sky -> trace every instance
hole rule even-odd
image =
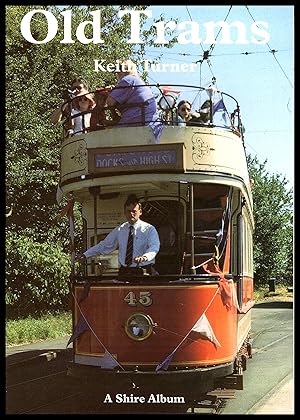
[[[230,34],[231,43],[219,43],[222,38],[220,33],[208,61],[204,60],[202,64],[198,63],[193,72],[157,72],[149,71],[149,83],[186,84],[206,87],[215,76],[217,89],[233,96],[239,103],[242,121],[245,128],[245,144],[247,153],[257,157],[261,164],[267,160],[266,167],[269,174],[277,174],[288,179],[290,188],[294,188],[294,6],[221,6],[154,6],[150,5],[147,9],[152,11],[152,18],[147,20],[151,24],[163,14],[165,22],[176,19],[180,22],[193,20],[199,24],[199,36],[204,41],[206,36],[205,23],[211,21],[242,22],[246,29],[246,38],[249,42],[245,44],[237,44],[236,39],[237,31]],[[178,42],[169,50],[162,45],[157,47],[146,47],[145,58],[151,60],[161,54],[161,63],[194,63],[203,58],[203,50],[209,50],[211,44],[183,44]],[[251,26],[254,21],[266,22],[267,26],[260,23],[259,27],[269,34],[269,39],[266,43],[256,44],[251,41]],[[177,36],[188,28],[174,32]],[[255,39],[262,39],[262,37],[255,35]]]

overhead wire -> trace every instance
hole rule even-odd
[[[211,53],[215,47],[217,39],[221,32],[222,28],[220,28],[217,34],[215,39],[215,43],[211,44],[208,50],[204,50],[204,49],[201,43],[200,44],[201,47],[203,52],[203,56],[201,60],[196,60],[195,64],[199,63],[200,64],[199,75],[200,80],[199,81],[200,87],[202,83],[202,65],[204,61],[207,61],[207,64],[212,76],[212,80],[211,85],[214,85],[217,90],[216,78],[213,72],[212,68],[212,64],[209,58],[211,55]],[[230,6],[226,16],[224,22],[227,20],[229,15],[232,8],[232,6]],[[192,21],[192,18],[187,6],[185,6],[191,21]],[[199,96],[201,102],[201,90],[197,95],[193,103],[195,102],[198,96]]]
[[[202,64],[206,61],[210,72],[212,76],[212,82],[216,84],[216,78],[213,71],[211,60],[212,57],[236,55],[245,55],[245,56],[257,54],[272,54],[279,67],[293,89],[293,85],[280,63],[275,54],[281,51],[288,51],[284,49],[280,50],[272,49],[268,43],[267,44],[269,51],[246,51],[238,53],[229,53],[213,54],[213,52],[217,43],[213,42],[207,50],[204,49],[202,43],[199,44],[202,50],[202,58],[192,63],[200,64],[199,72],[200,82],[200,86],[202,85],[202,81],[203,73]],[[169,51],[164,53],[164,56],[168,56],[172,61],[172,54],[176,55],[176,61],[182,61],[178,60],[178,56],[193,57],[197,57],[198,55],[181,52],[177,53]],[[233,6],[230,6],[224,21],[228,20],[231,11]],[[188,15],[191,21],[193,21],[191,14],[187,5],[185,7]],[[250,16],[254,23],[256,22],[249,9],[247,5],[246,8]],[[220,28],[216,36],[215,41],[221,35],[222,28]],[[201,95],[201,92],[199,92],[194,99],[193,103],[197,100],[199,95]],[[264,131],[268,132],[271,130],[266,130]],[[290,111],[287,104],[288,111]]]
[[[211,63],[209,59],[212,55],[212,53],[216,45],[216,41],[215,43],[211,45],[209,49],[203,52],[203,59],[196,62],[196,63],[199,62],[200,64],[200,69],[203,62],[206,60],[211,71],[212,73],[212,68]],[[269,53],[272,53],[273,56],[285,76],[289,82],[293,89],[293,85],[284,71],[282,67],[274,54],[279,51],[271,48],[269,44],[267,42],[267,44],[269,48]],[[229,10],[225,18],[224,22],[228,19],[232,6],[230,6]],[[250,15],[254,22],[256,22],[249,10],[248,6],[246,6],[247,9]],[[221,32],[222,28],[220,28],[215,39],[215,42]],[[253,54],[250,52],[245,52],[240,54],[248,55]],[[215,78],[214,74],[213,76],[213,80]],[[190,16],[189,10],[188,12],[189,16]],[[188,9],[186,5],[187,11]]]
[[[268,54],[276,52],[277,53],[278,52],[291,51],[287,49],[281,49],[281,50],[261,51],[248,51],[236,53],[230,53],[214,54],[210,54],[210,57],[217,57],[228,56],[243,55],[264,54]],[[169,56],[174,55],[178,56],[183,55],[181,56],[195,57],[199,57],[199,54],[194,54],[178,52],[166,51],[165,53],[164,51],[164,56]],[[147,56],[148,55],[152,53],[156,56],[157,56],[157,51],[146,48],[147,52]]]
[[[284,75],[288,81],[291,87],[294,88],[293,84],[292,83],[281,65],[278,60],[276,56],[275,57],[276,50],[272,49],[271,48],[269,44],[270,43],[266,43],[266,44],[269,48],[269,49],[273,56],[275,60],[279,66]],[[249,6],[245,6],[248,12],[254,23],[256,23],[256,21],[252,15],[248,7]]]

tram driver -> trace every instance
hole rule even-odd
[[[159,274],[154,269],[155,258],[160,248],[160,242],[158,232],[154,226],[139,219],[142,214],[142,206],[135,194],[130,194],[124,204],[124,213],[127,221],[112,230],[102,241],[88,249],[84,253],[77,255],[77,261],[84,261],[89,257],[97,255],[107,255],[117,249],[119,250],[118,256],[119,262],[119,274],[123,275],[134,274],[142,274],[144,269],[149,274],[155,275]]]

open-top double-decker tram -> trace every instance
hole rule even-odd
[[[147,124],[133,127],[110,126],[74,136],[64,137],[61,149],[61,171],[60,186],[64,194],[71,197],[81,204],[83,225],[83,251],[100,241],[115,227],[124,221],[123,206],[128,194],[134,193],[142,204],[143,212],[141,218],[155,226],[160,236],[160,250],[156,258],[155,274],[142,273],[122,276],[118,274],[118,251],[92,258],[83,266],[76,263],[72,271],[73,321],[73,358],[68,367],[68,374],[106,392],[140,394],[158,394],[184,396],[185,401],[197,399],[226,378],[241,378],[247,359],[251,354],[250,332],[253,301],[252,233],[253,229],[253,214],[251,188],[247,168],[243,136],[238,103],[229,95],[220,92],[224,104],[228,99],[234,107],[230,114],[225,107],[230,123],[220,125],[214,121],[220,113],[212,113],[208,123],[192,122],[183,127],[172,124],[172,110],[164,106],[161,112],[162,129],[159,142],[155,141],[153,132]],[[167,93],[164,87],[155,85],[162,97]],[[197,87],[185,87],[202,93],[205,89]]]

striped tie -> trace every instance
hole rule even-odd
[[[133,226],[130,226],[129,229],[128,240],[127,245],[125,262],[126,266],[130,266],[132,262],[133,252]]]

